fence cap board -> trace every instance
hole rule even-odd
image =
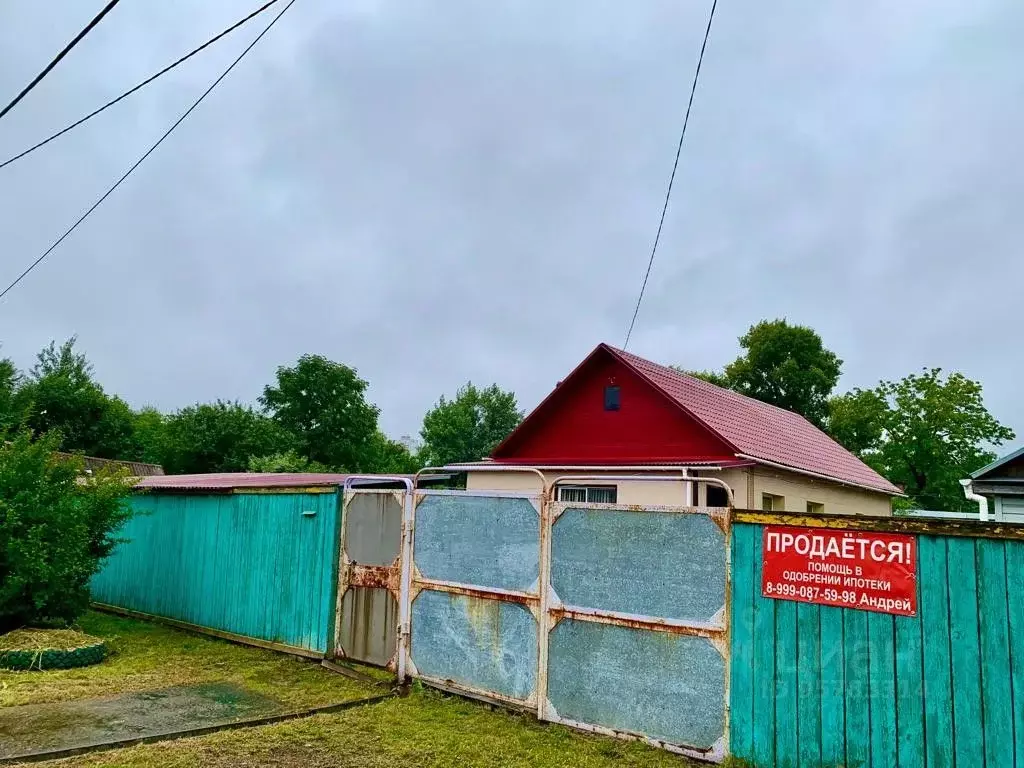
[[[762,525],[780,525],[801,527],[947,536],[973,538],[1024,540],[1024,525],[984,522],[977,520],[929,519],[902,517],[882,517],[859,515],[812,515],[797,513],[783,513],[744,509],[734,509],[732,515],[732,522]]]

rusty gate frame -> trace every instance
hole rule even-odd
[[[395,671],[399,682],[405,681],[408,659],[409,597],[411,552],[412,506],[414,482],[407,476],[368,475],[351,475],[345,479],[342,489],[342,517],[337,547],[339,552],[336,588],[335,613],[330,653],[336,656],[341,649],[338,644],[341,633],[344,595],[353,587],[385,588],[397,601],[399,619],[396,634],[396,652],[386,667]],[[360,495],[390,495],[399,502],[402,512],[399,553],[394,562],[386,566],[358,565],[349,560],[347,552],[348,510],[353,499]],[[353,488],[354,483],[362,481],[401,483],[405,489]]]
[[[520,466],[502,469],[538,475],[541,491],[481,491],[475,494],[484,497],[506,497],[539,500],[539,566],[537,594],[423,578],[414,564],[416,509],[425,497],[446,495],[473,496],[473,491],[426,491],[418,488],[421,474],[450,470],[428,467],[419,471],[407,487],[402,526],[401,569],[399,596],[398,682],[403,685],[410,676],[440,690],[534,713],[539,720],[559,723],[578,730],[642,742],[677,754],[720,762],[728,753],[730,717],[729,700],[730,676],[731,529],[734,492],[721,478],[683,475],[561,475],[549,481],[540,467]],[[621,730],[559,717],[548,700],[549,647],[550,633],[563,618],[706,638],[723,657],[723,734],[709,750],[660,740],[638,732]],[[551,583],[553,526],[568,508],[584,508],[705,515],[714,522],[724,535],[725,589],[724,605],[709,622],[696,622],[565,605],[554,591]],[[411,659],[411,603],[424,590],[428,590],[520,604],[527,608],[537,623],[537,675],[534,690],[526,700],[420,674]],[[556,501],[556,490],[560,483],[609,480],[623,482],[681,482],[686,489],[700,484],[721,486],[727,493],[729,507],[599,504]]]
[[[478,493],[465,490],[425,490],[417,488],[420,476],[425,473],[448,472],[445,468],[427,467],[417,472],[413,480],[413,496],[409,539],[410,587],[407,597],[409,636],[411,642],[411,603],[425,590],[523,605],[532,615],[537,624],[539,637],[542,624],[544,529],[543,520],[546,507],[548,484],[543,472],[533,467],[509,467],[506,471],[535,474],[540,482],[540,491],[482,491]],[[474,495],[492,498],[522,498],[530,501],[538,515],[538,533],[539,539],[537,593],[467,584],[424,578],[415,566],[415,554],[414,550],[416,509],[426,497]],[[421,674],[416,668],[407,643],[406,673],[440,690],[512,708],[537,713],[542,700],[539,675],[533,692],[524,700],[463,684],[458,684]],[[399,676],[399,683],[404,685],[405,677]]]

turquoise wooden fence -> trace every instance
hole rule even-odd
[[[135,513],[118,535],[127,541],[119,545],[92,583],[92,598],[95,602],[245,637],[323,654],[328,650],[333,619],[340,518],[338,491],[323,493],[240,493],[213,495],[149,494],[133,498]]]
[[[776,600],[760,596],[762,526],[738,523],[733,527],[730,752],[758,767],[877,766],[881,768],[1000,768],[1024,764],[1024,599],[1017,584],[1024,571],[1024,541],[944,535],[918,535],[918,617],[908,617]]]

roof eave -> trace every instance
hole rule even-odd
[[[869,491],[893,497],[908,498],[906,494],[893,485],[892,489],[874,486],[800,468],[774,461],[764,459],[748,454],[737,453],[736,457],[750,460],[756,463],[808,476],[826,480],[845,486]]]
[[[970,474],[970,479],[978,479],[982,476],[1024,455],[1024,447],[1023,447],[1003,457],[999,458],[978,470]]]

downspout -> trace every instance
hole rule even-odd
[[[979,520],[983,522],[988,522],[988,508],[987,499],[973,490],[972,479],[964,479],[959,481],[963,488],[965,497],[969,500],[977,502],[979,507]]]

